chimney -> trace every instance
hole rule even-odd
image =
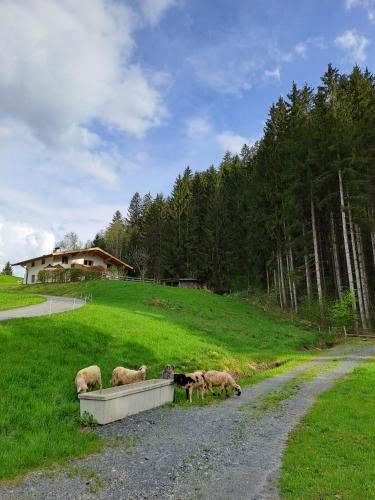
[[[56,248],[55,246],[53,253],[59,253],[61,252],[61,248],[62,247],[58,246]]]

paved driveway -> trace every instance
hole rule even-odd
[[[46,299],[46,301],[42,303],[34,305],[7,310],[0,311],[0,321],[10,319],[32,317],[48,315],[72,310],[84,306],[86,301],[77,298],[53,296],[47,295],[43,295]]]

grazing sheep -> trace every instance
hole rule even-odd
[[[101,372],[99,367],[95,365],[79,370],[76,376],[75,381],[77,389],[77,394],[87,392],[88,388],[92,388],[98,384],[100,388],[100,392],[102,389],[102,385]]]
[[[185,388],[186,392],[186,399],[189,399],[189,402],[192,403],[192,393],[194,389],[200,394],[203,400],[204,393],[207,387],[205,381],[204,376],[204,372],[200,371],[190,373],[186,374],[174,374],[174,383],[181,388]]]
[[[173,379],[174,377],[174,365],[167,364],[164,368],[163,373],[162,371],[161,379]]]
[[[109,382],[111,386],[115,386],[124,385],[145,380],[145,376],[147,368],[146,366],[142,365],[138,370],[134,370],[122,367],[117,367],[113,370],[111,378]]]
[[[242,391],[240,386],[238,385],[230,374],[226,372],[220,371],[211,370],[211,371],[204,372],[204,379],[207,385],[207,388],[213,393],[212,387],[220,387],[223,392],[225,390],[226,395],[228,395],[227,389],[228,385],[232,387],[237,396],[240,396]]]

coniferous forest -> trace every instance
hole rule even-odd
[[[293,84],[289,94],[271,106],[262,138],[250,148],[244,144],[240,156],[226,153],[219,167],[193,173],[189,167],[177,177],[170,195],[134,195],[125,218],[117,211],[107,229],[96,235],[93,243],[130,262],[138,275],[159,279],[165,277],[196,277],[214,289],[223,291],[262,290],[284,309],[294,311],[316,311],[322,322],[328,313],[334,316],[335,307],[341,304],[349,309],[355,324],[368,329],[374,317],[375,257],[375,77],[368,71],[355,66],[350,74],[342,74],[329,65],[318,89],[313,89],[307,85],[300,88]]]

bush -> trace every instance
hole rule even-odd
[[[351,329],[352,325],[357,319],[355,311],[353,311],[352,306],[352,295],[350,291],[347,291],[344,295],[331,306],[328,312],[330,322],[332,326],[341,329],[344,333],[344,329]]]
[[[100,279],[103,273],[103,268],[99,266],[94,266],[90,269],[78,268],[69,268],[65,269],[61,268],[57,269],[54,269],[50,271],[42,270],[38,272],[38,281],[42,283],[57,283],[76,282],[86,280]]]
[[[82,415],[78,418],[79,424],[84,427],[86,427],[95,428],[98,424],[97,420],[95,419],[93,415],[86,411],[84,411]]]

